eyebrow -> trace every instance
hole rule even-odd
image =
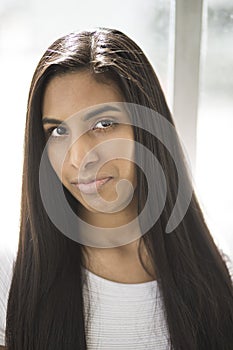
[[[83,121],[86,121],[90,119],[96,115],[104,112],[113,111],[121,112],[121,109],[118,108],[114,106],[109,105],[105,105],[105,106],[99,108],[91,112],[87,113],[83,119]]]
[[[46,124],[58,124],[62,123],[62,121],[54,118],[48,118],[46,117],[42,119],[42,123],[43,125]]]
[[[105,106],[99,108],[93,111],[86,114],[82,120],[85,121],[86,121],[92,118],[96,115],[105,112],[110,111],[114,111],[121,112],[121,109],[118,108],[114,106],[109,105],[105,105]],[[43,120],[42,121],[43,125],[46,124],[59,124],[63,122],[64,121],[54,118],[49,118],[45,117],[41,119]]]

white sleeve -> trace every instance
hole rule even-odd
[[[231,255],[224,253],[225,252],[221,249],[220,248],[220,252],[224,261],[225,261],[227,267],[232,281],[233,283],[233,262],[232,257],[229,256]]]
[[[13,265],[15,258],[14,254],[8,250],[4,250],[0,247],[0,345],[4,346],[5,344],[5,338],[6,318],[6,314],[7,306],[9,291],[11,283],[13,270]]]

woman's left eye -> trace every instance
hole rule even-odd
[[[115,122],[115,121],[107,119],[103,119],[105,120],[101,120],[96,123],[93,129],[95,130],[106,131],[111,128],[116,126],[118,123]]]

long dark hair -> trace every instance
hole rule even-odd
[[[159,113],[173,125],[174,123],[158,80],[152,67],[140,48],[129,37],[117,30],[101,28],[95,30],[72,33],[57,40],[50,46],[41,59],[34,74],[29,92],[24,146],[25,150],[22,188],[20,238],[8,303],[6,333],[6,345],[8,350],[36,350],[87,349],[82,288],[82,271],[81,267],[83,255],[82,246],[62,234],[51,222],[42,204],[39,187],[39,167],[42,154],[46,143],[41,121],[42,115],[41,110],[43,95],[46,85],[54,76],[84,70],[89,71],[95,79],[105,82],[112,81],[118,85],[126,101],[147,107]],[[172,233],[165,235],[165,229],[176,200],[178,184],[176,168],[171,156],[162,143],[145,130],[134,127],[135,140],[153,152],[162,166],[167,182],[167,194],[165,206],[159,219],[151,229],[141,237],[151,259],[158,283],[163,295],[164,309],[171,342],[171,350],[232,349],[233,339],[233,294],[232,283],[227,266],[206,225],[194,191],[187,211],[182,221]],[[142,210],[148,191],[146,180],[143,172],[138,169],[138,213]],[[181,149],[178,147],[180,160],[187,178],[188,174]],[[75,200],[71,196],[69,201],[75,205]],[[152,206],[149,215],[154,215]],[[144,163],[144,169],[151,165]]]

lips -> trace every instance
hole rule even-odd
[[[108,178],[104,178],[94,181],[92,181],[88,183],[73,183],[72,185],[79,189],[82,192],[86,194],[97,193],[97,190],[112,179],[112,177],[106,177]]]

